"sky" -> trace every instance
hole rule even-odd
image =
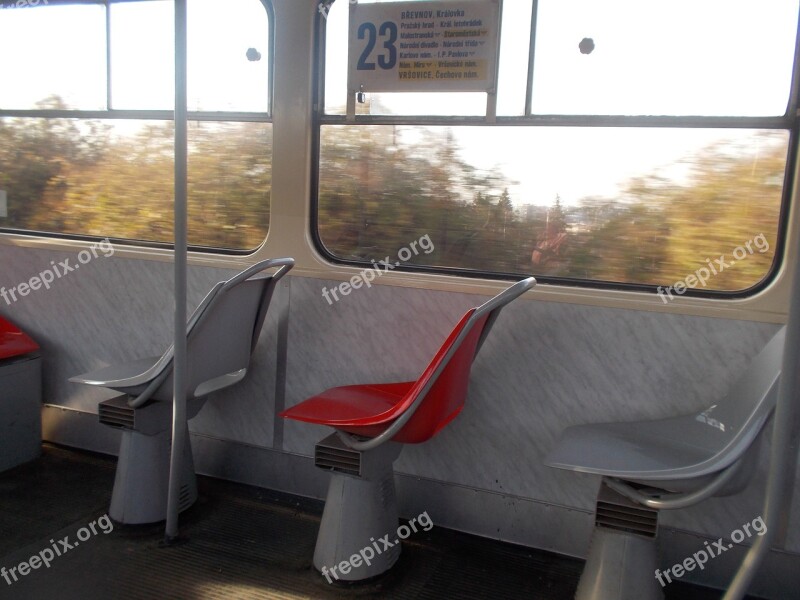
[[[783,114],[788,97],[799,0],[672,0],[663,3],[634,0],[539,0],[532,110],[542,114],[649,114],[767,116]],[[745,143],[755,132],[745,130],[527,127],[458,127],[453,130],[463,159],[481,169],[503,173],[512,184],[509,190],[514,204],[550,204],[558,193],[565,205],[576,204],[582,197],[616,194],[630,178],[660,170],[681,182],[693,154],[719,139],[737,138]],[[106,109],[105,24],[102,6],[74,5],[58,7],[0,10],[0,108],[27,108],[51,93],[60,93],[73,108]],[[268,32],[266,11],[258,0],[190,0],[189,109],[267,111]],[[172,109],[172,1],[112,4],[111,20],[112,104],[114,108]],[[531,0],[505,0],[503,5],[498,104],[498,115],[522,115],[526,88]],[[484,93],[374,94],[368,106],[373,112],[384,106],[389,114],[483,114],[487,100]],[[348,1],[337,0],[328,16],[326,99],[329,112],[341,112],[346,100]],[[583,55],[577,47],[583,37],[593,38],[595,50]],[[244,55],[251,46],[261,53],[261,61],[251,61]],[[415,134],[408,131],[399,137],[411,140]]]

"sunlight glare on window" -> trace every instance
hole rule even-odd
[[[192,111],[217,111],[266,112],[269,108],[268,74],[269,34],[267,13],[260,0],[230,0],[224,4],[207,0],[190,0],[188,8],[188,108]],[[174,103],[174,49],[173,3],[165,0],[111,4],[112,33],[112,104],[115,109],[152,109],[171,110]]]
[[[757,3],[741,0],[678,0],[656,3],[637,0],[539,0],[535,46],[533,112],[539,114],[782,116],[787,108],[797,26],[798,0],[786,0]],[[589,53],[580,52],[579,45],[584,38],[592,38],[595,48]]]
[[[87,110],[104,108],[106,101],[105,34],[104,7],[100,5],[53,5],[22,9],[2,9],[0,20],[0,90],[0,109],[66,108]],[[55,96],[61,100],[54,103]]]

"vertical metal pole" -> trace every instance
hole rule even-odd
[[[770,456],[768,478],[762,515],[766,528],[766,533],[759,536],[747,553],[723,600],[742,600],[772,544],[779,538],[781,520],[786,518],[792,491],[786,486],[793,478],[797,453],[800,424],[800,255],[791,256],[787,250],[785,263],[793,268],[788,318],[781,373],[776,407],[772,421],[773,431],[770,446]],[[800,163],[795,165],[793,187],[791,195],[793,218],[798,209],[797,203],[800,198]],[[797,143],[793,134],[793,143]]]
[[[762,516],[766,527],[766,533],[758,537],[746,555],[725,595],[722,600],[741,600],[745,595],[759,568],[774,542],[786,541],[780,528],[788,521],[793,490],[789,487],[794,480],[800,435],[800,253],[790,254],[791,240],[786,242],[785,265],[793,268],[783,360],[776,407],[774,413],[768,476]],[[790,221],[794,224],[797,220],[795,215],[800,208],[800,160],[797,155],[798,130],[795,124],[790,138],[792,146],[790,156],[794,160],[789,201],[791,206]],[[795,53],[788,110],[791,116],[796,117],[798,113],[798,95],[800,91],[800,28],[795,38]],[[792,226],[790,232],[797,235]]]
[[[538,12],[538,0],[532,0],[532,6],[531,23],[529,45],[528,67],[526,92],[524,112],[525,117],[532,115],[532,100],[533,88],[534,66],[535,52],[536,32]]]
[[[779,532],[779,519],[791,497],[786,494],[785,486],[789,468],[794,468],[793,458],[798,451],[796,426],[800,401],[800,257],[787,257],[787,262],[794,265],[790,310],[785,341],[783,361],[778,393],[777,404],[772,422],[773,426],[769,472],[763,516],[767,532],[758,538],[748,552],[723,600],[741,600],[745,595],[762,562]]]
[[[167,543],[174,541],[178,536],[179,501],[182,466],[187,433],[186,406],[186,389],[187,351],[186,347],[187,251],[187,181],[188,159],[187,124],[187,17],[186,0],[175,0],[174,6],[175,34],[175,102],[174,125],[175,132],[174,153],[174,288],[175,299],[174,354],[173,370],[174,388],[172,439],[165,538]]]
[[[112,67],[111,32],[111,4],[109,0],[105,0],[105,8],[106,62],[106,109],[110,111],[113,107],[112,88]]]
[[[348,56],[347,86],[348,90],[346,106],[346,121],[350,123],[355,121],[356,99],[356,93],[362,89],[355,76],[356,74],[354,69],[355,61]],[[358,2],[350,2],[349,7],[348,38],[348,52],[355,47],[357,34],[354,26],[355,18],[355,12],[358,6]]]

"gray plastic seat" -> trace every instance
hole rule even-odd
[[[187,324],[187,352],[188,358],[187,399],[196,399],[234,384],[245,377],[251,353],[255,348],[276,282],[295,264],[292,258],[262,260],[227,281],[217,283],[193,312]],[[171,402],[173,398],[172,377],[173,345],[159,357],[151,357],[111,366],[70,378],[74,382],[110,388],[132,396],[128,404],[136,408],[151,399]],[[262,272],[274,268],[278,269],[273,276],[266,275]]]
[[[724,398],[697,413],[659,420],[581,425],[568,428],[544,462],[553,467],[602,476],[595,529],[589,555],[576,599],[660,598],[661,591],[654,577],[655,548],[651,542],[657,533],[657,510],[683,508],[713,496],[728,495],[740,491],[749,480],[756,458],[756,443],[776,404],[786,327],[780,329],[752,361]],[[651,526],[640,528],[633,524],[636,519],[652,519]],[[637,506],[651,510],[645,515]],[[608,518],[609,511],[614,512],[614,519]]]
[[[122,430],[122,440],[110,515],[116,521],[129,524],[149,523],[163,520],[166,515],[170,439],[173,393],[173,349],[172,345],[159,357],[145,358],[107,367],[70,378],[70,381],[112,389],[125,395],[99,403],[99,422]],[[207,395],[240,382],[246,375],[276,283],[295,265],[292,258],[264,260],[215,285],[192,314],[187,324],[187,415],[189,419],[197,415]],[[188,435],[184,454],[180,509],[185,510],[196,500],[196,485]],[[276,268],[274,274],[265,273]]]

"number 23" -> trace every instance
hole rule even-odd
[[[366,38],[366,45],[357,63],[357,70],[376,70],[376,63],[373,61],[368,61],[376,43],[377,36],[387,37],[383,43],[384,49],[388,50],[388,58],[383,53],[377,57],[377,66],[384,70],[392,69],[395,66],[397,58],[396,42],[397,38],[397,24],[391,21],[385,21],[377,30],[374,23],[369,22],[365,22],[360,25],[357,32],[359,41]]]

